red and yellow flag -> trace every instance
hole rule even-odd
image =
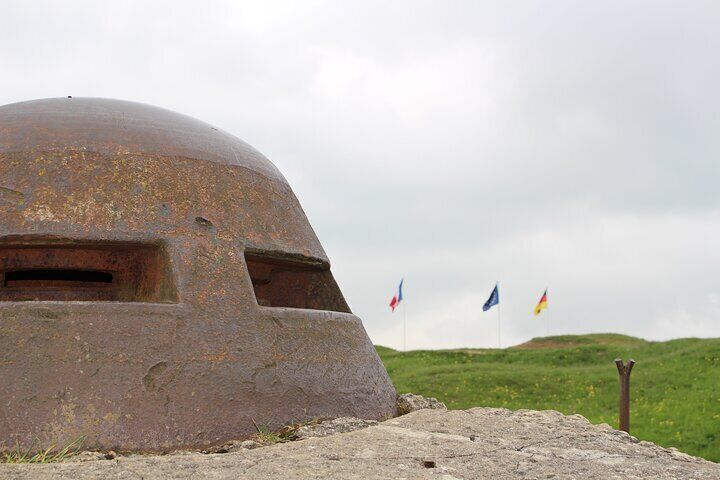
[[[537,305],[534,310],[534,313],[536,316],[540,314],[542,310],[547,309],[548,307],[547,302],[548,304],[547,295],[547,289],[546,289]]]

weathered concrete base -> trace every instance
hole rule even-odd
[[[43,465],[0,465],[0,478],[7,479],[203,479],[325,478],[342,479],[536,479],[543,478],[570,479],[720,479],[720,465],[641,441],[606,426],[594,426],[581,416],[566,416],[553,411],[510,411],[502,409],[477,408],[465,411],[422,410],[357,431],[223,454],[184,453],[161,456],[135,456],[116,459]]]
[[[54,306],[61,310],[62,321],[50,316],[57,312],[47,307],[28,303],[15,308],[0,308],[0,446],[29,446],[36,438],[39,445],[65,445],[85,435],[85,448],[124,451],[166,452],[180,448],[204,448],[252,436],[256,432],[254,422],[271,430],[295,421],[342,416],[383,419],[395,414],[395,391],[358,317],[347,313],[260,307],[256,313],[237,316],[243,320],[230,320],[231,312],[219,314],[217,309],[189,312],[182,305],[163,305],[163,316],[152,306],[85,305],[80,302]],[[105,318],[103,308],[122,308],[126,313],[122,318]]]

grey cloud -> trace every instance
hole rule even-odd
[[[692,335],[717,336],[720,261],[712,243],[717,237],[720,104],[720,35],[715,27],[720,8],[715,2],[541,2],[537,1],[289,2],[21,2],[5,1],[0,22],[0,104],[48,96],[106,96],[146,102],[195,116],[241,137],[265,153],[288,177],[326,248],[351,306],[363,317],[373,340],[398,346],[400,318],[386,306],[400,276],[406,275],[411,346],[492,345],[496,340],[492,315],[478,313],[495,280],[500,280],[505,336],[514,343],[544,333],[544,326],[529,314],[544,286],[550,286],[550,319],[553,332],[617,331],[655,338]]]

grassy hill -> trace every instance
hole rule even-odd
[[[557,410],[567,414],[580,413],[594,423],[607,423],[617,428],[618,376],[614,361],[617,356],[626,361],[631,357],[637,361],[631,376],[631,435],[668,447],[674,446],[685,452],[720,463],[720,339],[682,339],[665,342],[650,342],[637,338],[613,334],[594,334],[590,335],[537,338],[518,346],[506,349],[470,349],[400,352],[384,347],[377,349],[398,391],[437,397],[450,407],[458,409],[479,406]]]

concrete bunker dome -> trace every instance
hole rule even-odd
[[[0,443],[68,442],[84,434],[88,447],[151,451],[208,445],[253,434],[255,423],[271,426],[308,417],[350,415],[377,419],[394,413],[394,389],[358,318],[351,313],[331,273],[329,261],[287,181],[270,161],[239,139],[196,119],[147,105],[107,99],[60,98],[25,102],[0,107],[0,372]]]

